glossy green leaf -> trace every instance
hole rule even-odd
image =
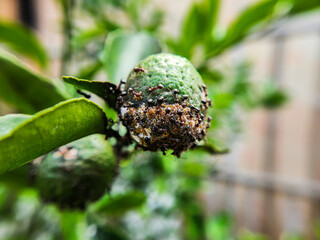
[[[1,116],[0,117],[0,136],[5,135],[9,133],[16,127],[23,122],[32,117],[30,115],[18,114],[7,114],[9,115]]]
[[[232,44],[240,40],[246,36],[252,28],[262,21],[265,20],[273,14],[275,4],[278,2],[274,0],[263,0],[265,1],[261,1],[254,5],[249,7],[240,14],[238,18],[233,22],[229,28],[226,36],[224,40],[229,44]]]
[[[0,98],[9,104],[13,106],[23,113],[31,114],[56,104],[67,99],[50,80],[33,72],[28,69],[17,59],[11,54],[0,52]]]
[[[70,142],[91,134],[98,133],[104,133],[106,118],[105,114],[99,106],[88,100],[82,98],[80,99],[74,99],[66,101],[44,110],[36,114],[20,124],[8,134],[1,134],[0,139],[0,174],[16,168],[54,149]]]
[[[182,29],[182,32],[179,43],[175,47],[176,53],[188,58],[191,58],[194,47],[199,43],[206,43],[211,42],[212,34],[217,20],[220,2],[219,0],[203,0],[205,1],[195,3],[190,9],[185,20],[184,21]]]
[[[278,1],[276,0],[263,0],[250,6],[243,11],[233,22],[228,29],[225,37],[218,42],[215,42],[208,48],[207,57],[215,56],[221,53],[225,49],[238,43],[246,37],[250,33],[252,29],[262,22],[267,20],[271,18],[274,12],[274,8]]]
[[[72,84],[78,88],[86,90],[91,92],[97,95],[103,99],[107,102],[109,106],[115,108],[116,102],[116,98],[117,88],[115,84],[109,82],[91,81],[82,79],[78,79],[74,77],[67,76],[63,76],[63,80],[68,83]]]
[[[307,0],[309,1],[303,0],[291,0],[293,6],[289,12],[289,15],[293,15],[303,13],[311,10],[318,9],[319,11],[320,7],[320,1],[318,0]]]
[[[30,187],[29,184],[28,180],[30,176],[29,175],[29,166],[25,165],[4,174],[0,175],[0,182],[7,183],[5,184],[16,189],[19,188],[23,188]],[[0,136],[8,134],[16,127],[23,122],[32,117],[31,115],[17,114],[7,114],[9,115],[1,116],[0,119]]]
[[[137,33],[130,33],[120,30],[116,30],[118,31],[111,32],[106,39],[104,51],[102,57],[102,61],[105,67],[110,82],[117,83],[122,79],[127,77],[127,76],[135,65],[140,61],[150,55],[161,52],[161,49],[159,43],[156,39],[148,34],[143,32]]]
[[[0,42],[4,43],[12,49],[19,53],[31,58],[37,61],[41,66],[45,66],[47,63],[47,56],[45,51],[43,47],[38,40],[33,32],[23,26],[16,23],[12,23],[0,21]]]
[[[105,214],[110,215],[121,214],[129,210],[131,210],[140,206],[145,202],[146,198],[146,196],[141,192],[136,191],[134,192],[130,192],[120,195],[110,197],[110,196],[106,195],[100,200],[94,204],[92,205],[92,209],[91,209],[93,212]]]

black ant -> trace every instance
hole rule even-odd
[[[180,92],[176,89],[173,90],[173,91],[175,99],[175,102],[178,103],[179,101],[177,97],[177,94]]]
[[[125,80],[121,79],[119,84],[117,88],[118,92],[119,90],[120,92],[121,86],[125,84]]]
[[[77,93],[85,97],[85,98],[90,99],[91,97],[92,96],[83,92],[79,89],[77,89]]]

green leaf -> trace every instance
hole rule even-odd
[[[19,53],[31,58],[37,61],[41,66],[45,66],[47,63],[47,56],[45,51],[43,47],[38,40],[33,32],[23,26],[16,23],[12,23],[0,21],[0,42],[4,43],[12,49]]]
[[[179,43],[177,47],[178,51],[178,54],[185,56],[183,57],[191,58],[192,50],[198,43],[203,42],[209,43],[211,40],[214,28],[217,20],[220,2],[219,0],[205,0],[200,3],[196,3],[191,7],[183,24],[182,32]]]
[[[264,107],[268,109],[274,109],[283,105],[288,99],[288,97],[286,93],[282,90],[278,88],[277,87],[276,85],[271,82],[266,82],[263,86],[262,92],[261,95],[260,104]]]
[[[117,88],[115,84],[109,82],[91,81],[82,79],[78,79],[74,77],[67,76],[63,76],[63,80],[66,82],[71,84],[77,87],[91,92],[95,94],[103,99],[107,102],[109,106],[115,108],[116,102],[116,93],[118,92]]]
[[[220,212],[206,221],[206,234],[208,239],[232,239],[233,225],[233,220],[230,215],[226,212]]]
[[[94,204],[93,204],[91,209],[93,212],[105,214],[110,215],[122,214],[127,211],[136,208],[140,206],[145,202],[146,198],[145,194],[142,193],[142,192],[136,191],[135,192],[131,192],[120,195],[110,197],[110,196],[106,195],[100,200]]]
[[[93,79],[96,74],[101,70],[103,65],[102,65],[101,61],[97,60],[94,61],[94,62],[89,65],[84,67],[77,75],[78,78],[83,79]]]
[[[143,32],[137,33],[131,33],[120,30],[116,30],[118,31],[111,32],[106,39],[104,51],[101,59],[105,67],[110,82],[117,83],[122,79],[127,77],[127,76],[135,65],[140,61],[150,55],[161,52],[161,49],[159,43],[157,40],[148,34]]]
[[[7,114],[9,115],[1,116],[0,117],[0,136],[5,135],[9,133],[16,127],[21,123],[32,117],[30,115],[18,114]]]
[[[84,240],[88,239],[86,236],[86,222],[85,215],[83,212],[73,211],[63,211],[62,214],[61,218],[62,222],[62,231],[64,238],[64,239],[73,240]]]
[[[201,150],[213,155],[224,154],[229,153],[229,149],[225,148],[221,148],[221,149],[212,144],[208,144],[210,143],[203,145],[199,145],[194,149],[197,150]]]
[[[70,142],[95,133],[104,133],[105,127],[106,117],[101,108],[92,102],[82,98],[80,99],[74,99],[63,102],[53,107],[43,110],[20,124],[9,133],[0,135],[0,174],[16,168],[54,149]]]
[[[218,42],[212,43],[211,47],[208,48],[207,53],[207,57],[211,57],[220,54],[223,50],[236,44],[243,40],[247,36],[250,34],[252,29],[262,22],[271,18],[273,14],[275,6],[278,1],[276,0],[263,0],[250,6],[243,11],[233,22],[229,27],[227,32],[224,38],[223,38]]]
[[[301,0],[291,0],[293,6],[289,12],[289,15],[293,15],[303,13],[311,10],[318,9],[319,11],[320,7],[320,3],[319,0],[307,0],[309,1]]]
[[[4,52],[0,52],[0,99],[2,99],[9,104],[13,106],[23,113],[31,114],[56,104],[67,99],[53,84],[50,80],[31,71],[24,67],[21,62],[12,55]]]

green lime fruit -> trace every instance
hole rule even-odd
[[[111,147],[102,135],[93,135],[88,137],[78,140],[49,153],[43,159],[37,159],[33,161],[33,172],[35,184],[39,190],[41,198],[46,202],[52,202],[56,203],[63,208],[78,208],[83,209],[87,203],[96,200],[104,194],[111,186],[115,173],[116,162],[113,156]]]
[[[205,137],[207,129],[210,124],[210,117],[206,117],[206,110],[211,104],[211,100],[207,99],[207,91],[200,75],[190,61],[185,58],[171,54],[164,53],[149,56],[143,60],[132,70],[127,79],[124,89],[119,96],[117,100],[117,108],[119,117],[130,133],[131,137],[144,149],[153,151],[162,150],[165,154],[165,151],[171,149],[174,155],[180,156],[181,152],[185,151],[190,147],[194,146]]]

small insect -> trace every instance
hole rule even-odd
[[[159,84],[155,87],[149,88],[148,91],[149,93],[157,89],[162,89],[165,87],[161,84]]]
[[[176,103],[180,103],[179,102],[177,95],[177,94],[180,92],[176,89],[173,90],[175,101]]]
[[[199,108],[192,106],[191,105],[191,109],[194,110],[195,110],[196,113],[199,113],[200,112]]]
[[[202,87],[205,93],[206,98],[208,96],[207,89],[206,85],[203,84]]]
[[[157,100],[158,105],[161,105],[164,101],[164,97],[160,96]]]
[[[85,98],[90,99],[91,97],[92,96],[83,92],[79,89],[77,89],[77,93],[85,97]]]
[[[132,91],[132,93],[134,96],[134,98],[135,100],[142,99],[142,91],[141,91],[138,93],[134,91]]]
[[[184,109],[187,105],[187,102],[185,101],[182,102],[182,106]]]
[[[152,99],[148,99],[147,101],[149,106],[152,106],[153,104],[154,103]]]
[[[118,92],[119,91],[121,90],[121,86],[125,84],[125,80],[121,79],[119,84],[117,88]]]
[[[123,102],[123,97],[121,96],[119,96],[118,99],[117,99],[120,104],[124,103]]]
[[[146,71],[142,68],[137,68],[139,67],[133,69],[133,70],[135,73],[140,72],[144,72]]]

